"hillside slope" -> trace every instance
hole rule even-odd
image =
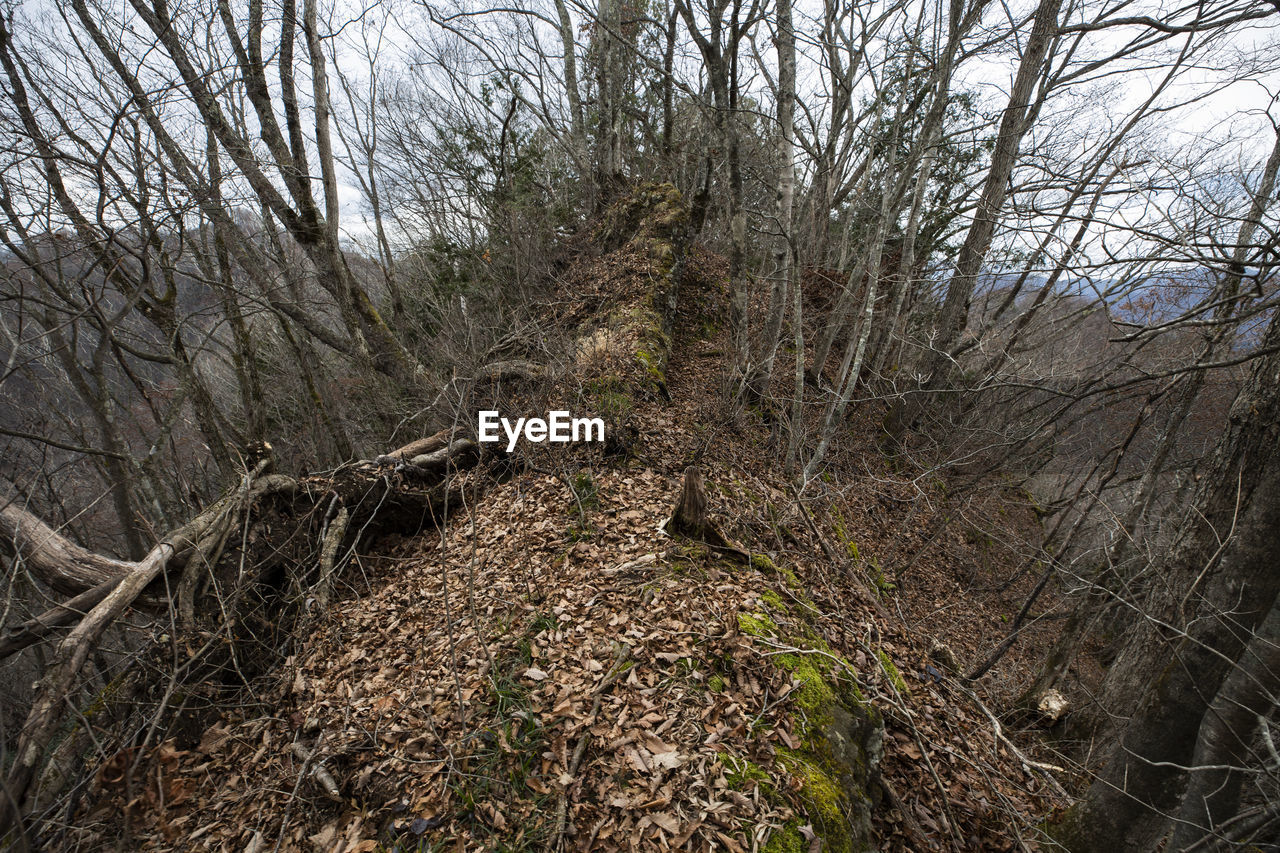
[[[583,255],[566,278],[596,284],[572,319],[588,331],[573,367],[526,398],[587,401],[607,410],[610,430],[627,438],[617,446],[543,450],[469,475],[443,528],[411,537],[385,536],[348,561],[341,600],[314,618],[281,665],[199,731],[174,737],[145,756],[141,783],[126,791],[103,772],[61,846],[86,849],[123,837],[127,848],[158,850],[827,850],[1015,849],[1031,842],[1031,826],[1054,804],[1053,783],[931,652],[933,634],[959,624],[952,641],[963,655],[998,620],[983,601],[962,599],[956,579],[980,563],[976,546],[949,534],[914,568],[911,592],[893,589],[894,558],[923,548],[933,517],[891,497],[917,486],[888,470],[861,486],[855,474],[875,456],[854,425],[829,479],[811,485],[801,502],[781,470],[778,451],[756,413],[725,410],[717,394],[724,340],[706,306],[717,301],[716,258],[695,249],[675,317],[660,317],[674,263],[669,230],[647,226],[669,196],[631,222],[631,236],[602,256]],[[711,517],[748,558],[667,532],[664,527],[688,465],[696,463],[706,476]]]

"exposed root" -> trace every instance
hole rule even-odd
[[[261,460],[234,491],[164,538],[136,564],[97,556],[73,544],[16,505],[4,507],[0,539],[53,588],[78,593],[64,603],[9,631],[0,641],[0,659],[71,627],[55,652],[19,736],[16,757],[3,784],[5,796],[0,804],[0,846],[27,836],[32,828],[23,826],[39,799],[46,803],[52,793],[35,787],[62,724],[64,709],[78,707],[74,699],[85,663],[96,654],[105,631],[146,598],[170,607],[190,655],[169,678],[162,706],[168,703],[178,679],[191,684],[229,667],[243,678],[237,641],[255,637],[264,624],[263,609],[271,620],[293,613],[304,596],[327,608],[342,554],[361,538],[392,531],[410,534],[439,524],[451,508],[463,505],[449,475],[479,462],[479,447],[446,431],[379,459],[346,466],[327,478],[297,478],[270,473],[270,459]],[[307,758],[313,780],[332,798],[338,788],[322,762]],[[162,654],[154,656],[160,669],[175,666]],[[117,685],[101,692],[106,702]],[[160,643],[176,641],[157,632]]]

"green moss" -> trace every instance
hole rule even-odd
[[[809,848],[809,843],[798,829],[804,824],[799,819],[793,819],[772,833],[762,849],[762,853],[806,853]]]
[[[637,359],[645,369],[650,379],[660,383],[665,381],[665,376],[661,365],[662,363],[658,358],[643,349],[639,349],[636,353]]]
[[[630,412],[632,405],[630,398],[625,395],[615,392],[604,392],[598,399],[598,411],[605,416],[620,419]]]
[[[81,715],[86,719],[90,719],[106,708],[116,697],[127,680],[129,673],[126,669],[115,677],[96,694],[92,702],[81,711]]]
[[[593,397],[597,413],[615,422],[625,419],[632,411],[634,404],[626,382],[619,377],[611,375],[595,379],[585,384],[584,388]]]
[[[711,675],[707,681],[707,688],[713,692],[723,692],[723,691],[727,685],[725,679],[719,675]]]
[[[771,608],[780,612],[785,613],[789,612],[789,607],[777,592],[770,590],[766,590],[761,596],[762,601]]]
[[[1043,518],[1049,514],[1028,488],[1023,487],[1021,491],[1025,499],[1037,517],[1038,518]]]
[[[787,625],[786,634],[778,634],[778,625],[764,613],[740,613],[738,618],[744,634],[763,637],[776,636],[798,650],[769,657],[778,668],[791,674],[795,687],[789,697],[792,709],[793,748],[777,749],[778,766],[798,782],[799,788],[791,798],[780,792],[769,798],[781,805],[784,797],[802,817],[774,832],[763,849],[776,851],[809,850],[809,844],[797,830],[808,823],[822,840],[824,850],[845,853],[867,849],[870,837],[870,795],[866,788],[881,754],[882,726],[880,714],[867,703],[850,674],[854,671],[849,662],[835,654],[818,632],[801,618]],[[769,607],[781,602],[780,596],[771,592],[761,596]]]
[[[753,762],[745,758],[726,753],[721,756],[727,768],[726,781],[732,789],[740,791],[750,790],[753,782],[757,783],[771,791],[773,788],[770,777],[766,771]]]
[[[852,707],[861,707],[866,701],[853,676],[856,671],[851,663],[845,658],[835,653],[824,639],[806,625],[802,625],[801,632],[804,645],[811,649],[822,652],[825,654],[805,656],[819,672],[823,673],[831,685],[832,690],[843,703]]]
[[[881,566],[877,558],[873,556],[866,562],[866,573],[873,586],[881,597],[885,597],[896,589],[896,585],[887,579]]]
[[[877,649],[876,654],[882,670],[895,689],[900,693],[909,695],[910,691],[908,686],[900,672],[888,654],[882,649]]]
[[[752,554],[750,562],[752,567],[763,573],[772,573],[782,578],[789,588],[799,591],[802,587],[798,577],[790,568],[776,565],[766,554]]]
[[[832,526],[838,540],[855,563],[862,561],[858,546],[849,535],[842,512],[839,507],[833,504],[831,508]]]
[[[740,612],[737,617],[738,626],[741,633],[751,636],[768,638],[778,636],[778,627],[765,613],[744,613]]]
[[[844,518],[838,506],[833,505],[830,510],[832,527],[839,541],[854,562],[862,565],[873,587],[882,597],[887,595],[897,587],[886,579],[882,568],[877,558],[873,555],[866,558],[861,557],[859,546],[849,535],[845,525]]]
[[[803,718],[797,721],[799,734],[804,738],[816,726],[823,726],[830,722],[832,706],[838,701],[836,693],[827,679],[825,672],[815,663],[814,656],[797,654],[778,655],[775,660],[780,667],[792,673],[794,679],[799,685],[792,694],[796,705],[803,713]]]
[[[645,240],[658,244],[671,244],[681,231],[688,218],[688,211],[680,191],[671,183],[645,183],[639,185],[607,209],[595,234],[596,240],[609,251],[632,241]],[[655,256],[660,256],[662,252],[655,252]]]
[[[845,543],[849,542],[849,538],[845,525],[843,515],[839,507],[833,504],[830,508],[832,519],[832,527],[838,538],[841,543]]]
[[[844,819],[841,803],[844,798],[844,791],[836,779],[814,762],[810,756],[803,752],[784,748],[778,748],[778,759],[788,772],[802,783],[800,794],[809,811],[809,816],[821,825],[825,831],[838,830]],[[839,849],[834,839],[827,836],[828,848]]]
[[[636,343],[635,357],[643,372],[641,387],[634,390],[646,392],[654,391],[665,385],[668,356],[670,349],[670,339],[664,328],[661,313],[655,306],[654,296],[650,294],[637,302],[615,310],[609,316],[607,325],[616,330],[619,338],[628,339],[634,336]]]

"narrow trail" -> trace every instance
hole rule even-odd
[[[872,784],[864,804],[883,849],[1017,849],[1027,828],[1009,824],[1007,814],[1043,812],[1045,782],[1001,741],[981,708],[943,681],[923,677],[929,642],[907,630],[873,591],[854,540],[872,525],[859,516],[830,529],[841,509],[814,505],[804,520],[764,430],[753,436],[717,402],[726,336],[692,310],[679,317],[666,378],[670,401],[647,400],[630,417],[638,437],[630,459],[583,458],[556,475],[529,471],[481,489],[474,474],[444,529],[414,538],[387,537],[348,565],[335,607],[318,617],[275,675],[186,745],[170,740],[151,757],[147,786],[129,801],[130,846],[148,850],[437,850],[786,850],[814,833],[850,825],[827,776],[805,761],[810,718],[844,690],[885,716],[884,786]],[[681,471],[695,461],[707,472],[711,515],[754,556],[749,567],[725,561],[701,545],[658,530],[679,490]],[[87,845],[130,792],[106,790],[85,819]]]

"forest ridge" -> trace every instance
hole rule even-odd
[[[1192,5],[1054,0],[791,4],[791,0],[550,0],[496,7],[422,1],[15,2],[0,13],[0,478],[1,846],[23,849],[926,849],[1199,850],[1280,848],[1274,720],[1280,683],[1280,335],[1275,268],[1280,256],[1280,0],[1218,0]],[[519,441],[485,413],[582,427],[591,441]]]

